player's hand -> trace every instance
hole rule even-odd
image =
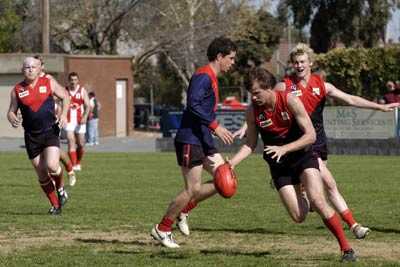
[[[87,118],[82,118],[80,122],[81,125],[86,125],[87,121]]]
[[[233,133],[233,136],[234,138],[237,137],[240,139],[241,139],[245,136],[247,128],[248,127],[244,127],[244,126],[242,127],[238,130]]]
[[[10,116],[9,120],[11,125],[13,126],[11,127],[17,128],[21,123],[21,119],[19,119],[15,114],[12,116]]]
[[[393,111],[396,107],[400,107],[400,103],[389,103],[391,104],[386,104],[380,105],[381,107],[380,111],[381,109],[381,111],[386,112]]]
[[[64,127],[66,124],[67,120],[66,116],[62,115],[59,117],[58,124],[58,125],[60,129]]]
[[[225,144],[232,144],[233,142],[233,136],[231,132],[222,126],[220,125],[215,129],[215,133],[224,143]]]
[[[268,155],[272,154],[271,157],[272,159],[276,159],[276,162],[279,163],[282,156],[284,156],[287,152],[284,146],[265,146],[264,150]]]

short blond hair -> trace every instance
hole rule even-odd
[[[291,51],[289,55],[290,59],[290,60],[293,64],[294,60],[294,58],[297,56],[306,54],[311,62],[314,62],[315,56],[313,49],[310,48],[307,44],[303,43],[298,43]]]

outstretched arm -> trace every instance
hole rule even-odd
[[[342,101],[349,105],[361,108],[378,110],[384,112],[393,111],[394,109],[395,108],[400,106],[400,103],[384,104],[379,104],[365,99],[361,97],[349,94],[344,92],[340,90],[330,83],[325,83],[325,86],[328,97],[329,96]]]
[[[257,146],[258,132],[256,128],[253,111],[253,107],[251,106],[247,109],[246,114],[246,123],[247,127],[246,144],[241,147],[239,151],[235,154],[229,162],[231,164],[232,168],[237,165],[243,160],[249,156],[256,147]]]

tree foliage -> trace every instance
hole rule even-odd
[[[21,31],[21,19],[18,15],[16,11],[16,6],[14,1],[8,0],[2,0],[0,3],[0,52],[2,53],[13,52],[18,49],[18,44],[14,41],[17,37],[17,33]]]
[[[391,11],[396,5],[396,0],[315,0],[311,1],[291,0],[280,0],[281,13],[286,14],[290,10],[296,27],[302,30],[305,26],[310,25],[310,43],[315,52],[326,52],[330,49],[336,47],[338,42],[342,42],[347,46],[360,47],[373,47],[377,45],[380,40],[385,40],[385,32],[386,26],[391,16]]]
[[[360,95],[370,98],[371,100],[376,98],[386,92],[385,83],[389,80],[398,80],[400,76],[400,45],[387,48],[373,48],[369,49],[365,48],[342,48],[334,49],[325,54],[320,54],[316,61],[316,65],[327,73],[327,80],[331,82],[340,89],[351,94]]]

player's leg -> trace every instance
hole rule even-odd
[[[189,167],[182,166],[181,168],[182,174],[184,178],[185,183],[185,187],[175,198],[170,204],[165,214],[160,223],[154,226],[151,233],[154,239],[158,240],[162,244],[167,247],[174,248],[180,247],[174,240],[171,233],[173,224],[175,220],[178,216],[183,208],[188,204],[190,200],[196,196],[199,192],[201,187],[201,182],[202,164],[197,166]]]
[[[74,132],[75,126],[70,123],[68,123],[66,129],[65,127],[66,133],[66,135],[68,143],[68,154],[70,158],[72,165],[75,166],[77,162],[77,158],[76,145],[75,136]]]
[[[329,205],[325,198],[323,184],[318,169],[314,168],[308,168],[303,170],[300,176],[301,182],[303,183],[309,200],[314,209],[318,212],[328,229],[329,229],[339,242],[340,248],[343,253],[342,260],[349,261],[355,261],[356,257],[351,247],[346,238],[340,221],[340,217],[336,213]]]
[[[190,233],[188,222],[188,216],[190,211],[196,207],[198,203],[209,198],[217,193],[217,191],[213,183],[213,180],[210,180],[205,183],[201,184],[200,192],[193,198],[189,202],[181,211],[177,219],[177,226],[181,233],[185,235],[189,235]],[[221,154],[220,153],[216,153],[206,157],[204,160],[203,167],[212,177],[216,169],[225,162]]]
[[[70,186],[74,186],[76,182],[76,178],[72,163],[69,158],[67,153],[64,150],[60,149],[60,160],[64,166],[69,178],[69,184]]]
[[[45,164],[48,170],[48,172],[50,176],[55,183],[55,186],[57,191],[57,195],[60,201],[61,206],[65,205],[68,199],[68,195],[64,188],[63,170],[59,163],[60,162],[60,158],[59,147],[57,146],[50,146],[45,148],[43,152]]]
[[[301,192],[300,185],[298,184],[294,185],[289,182],[283,183],[285,184],[280,184],[274,183],[278,191],[280,198],[292,220],[297,223],[301,223],[305,220],[309,210],[309,205],[307,201],[303,196]],[[292,179],[289,177],[283,177],[277,179],[282,181],[284,180],[289,181]]]
[[[75,132],[75,138],[77,145],[77,150],[76,148],[77,156],[77,163],[75,169],[79,171],[81,170],[81,161],[83,157],[85,150],[84,152],[85,141],[86,125],[81,124],[81,125],[78,126],[76,131]]]
[[[31,158],[31,162],[37,174],[40,186],[47,197],[52,207],[50,208],[49,213],[53,215],[57,215],[61,213],[61,206],[58,198],[56,194],[56,191],[55,186],[48,173],[47,165],[45,164],[44,155],[39,155],[32,159]]]
[[[328,198],[337,212],[339,213],[342,218],[347,224],[357,239],[361,239],[365,238],[370,231],[370,229],[362,226],[356,222],[351,211],[348,207],[346,202],[343,197],[339,191],[335,180],[333,176],[327,167],[327,162],[322,161],[321,157],[318,160],[321,175]]]

